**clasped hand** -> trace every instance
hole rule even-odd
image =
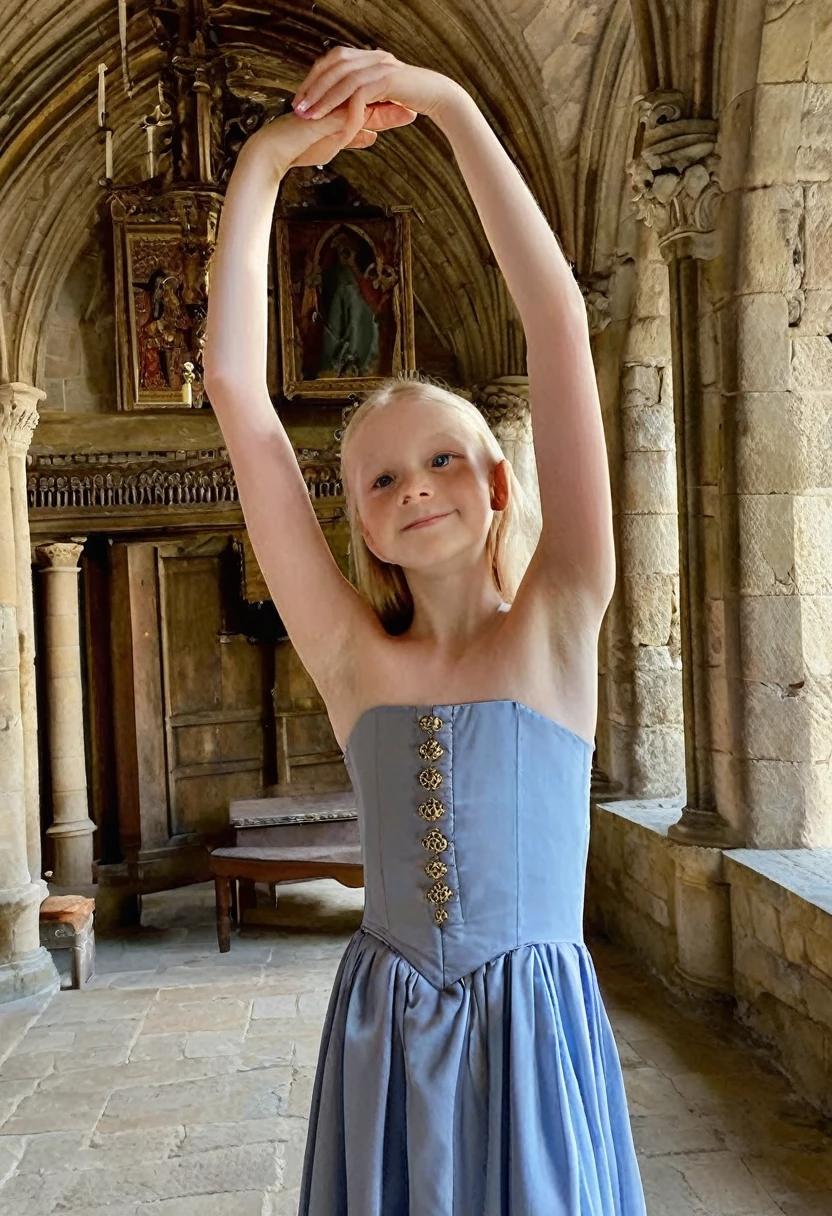
[[[275,120],[267,129],[279,138],[285,133],[289,159],[287,167],[324,164],[344,148],[362,149],[372,145],[380,132],[412,123],[418,114],[434,115],[455,85],[450,79],[436,72],[401,63],[389,52],[338,47],[317,60],[301,85],[293,101],[293,112]]]

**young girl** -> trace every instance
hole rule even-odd
[[[617,1050],[582,930],[600,624],[614,586],[614,553],[608,468],[583,299],[544,216],[469,95],[441,74],[400,63],[386,52],[337,48],[313,65],[289,113],[263,127],[244,146],[227,189],[210,297],[205,382],[233,463],[249,535],[287,631],[323,697],[353,780],[359,810],[365,879],[365,913],[340,963],[323,1031],[299,1202],[300,1216],[643,1216],[646,1212]],[[343,148],[368,148],[379,131],[412,121],[417,112],[431,117],[449,141],[525,327],[543,525],[530,562],[522,550],[524,503],[511,469],[477,409],[455,394],[404,379],[370,396],[353,414],[341,453],[358,589],[341,576],[320,529],[292,448],[266,389],[267,256],[274,203],[281,178],[292,165],[322,164]]]

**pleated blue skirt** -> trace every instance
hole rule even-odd
[[[589,950],[583,942],[563,941],[524,945],[502,954],[446,987],[438,989],[388,944],[362,926],[351,938],[338,970],[325,1021],[313,1093],[298,1216],[647,1216],[634,1146],[619,1056]]]

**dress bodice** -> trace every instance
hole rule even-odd
[[[359,717],[345,745],[345,758],[356,794],[365,878],[364,927],[382,938],[437,988],[444,988],[499,955],[531,942],[583,941],[582,923],[589,830],[589,784],[593,746],[576,733],[516,700],[496,700],[450,704],[373,706]]]

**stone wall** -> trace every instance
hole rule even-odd
[[[800,850],[777,851],[735,850],[726,854],[726,879],[730,881],[735,993],[739,1018],[767,1041],[777,1045],[789,1072],[812,1099],[832,1112],[832,850]]]
[[[116,410],[115,347],[115,329],[111,261],[99,238],[92,238],[80,257],[69,270],[45,330],[45,382],[46,398],[40,407],[41,412],[62,411],[73,413],[103,413]]]
[[[832,1115],[832,849],[806,849],[777,851],[701,849],[672,842],[666,832],[678,817],[680,803],[671,799],[593,804],[586,899],[586,925],[634,951],[640,961],[672,991],[690,1000],[733,1004],[738,1020],[770,1047],[797,1089],[827,1115]]]

